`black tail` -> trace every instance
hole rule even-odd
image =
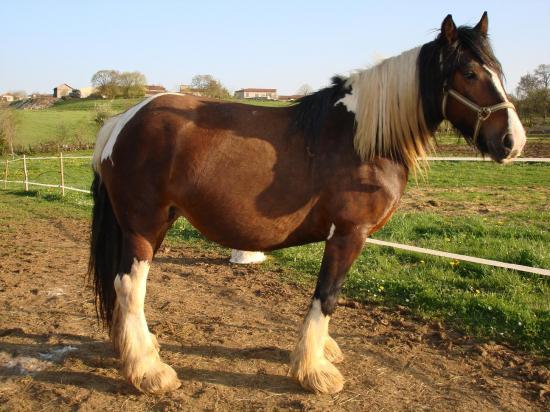
[[[88,269],[88,276],[93,279],[96,301],[96,312],[107,325],[111,325],[116,296],[114,288],[114,280],[117,274],[121,257],[122,232],[113,211],[107,191],[98,174],[94,172],[94,179],[91,188],[94,204],[93,209],[90,246],[90,255]]]

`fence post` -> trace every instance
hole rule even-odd
[[[64,170],[63,159],[63,155],[61,151],[60,153],[60,166],[61,182],[61,186],[62,196],[66,195],[65,194],[64,177]]]
[[[24,153],[23,158],[23,162],[25,181],[24,180],[25,185],[25,191],[28,191],[28,174],[27,165],[26,156]]]
[[[5,162],[4,180],[4,189],[7,189],[8,171],[8,167],[9,163],[7,158]]]

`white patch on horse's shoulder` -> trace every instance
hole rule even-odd
[[[335,106],[339,104],[343,104],[349,112],[356,113],[357,107],[357,96],[353,87],[352,86],[350,93],[348,93],[342,98],[337,101],[334,105]]]
[[[330,228],[328,236],[326,240],[330,240],[333,236],[336,228],[334,224],[332,224]]]
[[[99,166],[104,160],[108,159],[113,160],[111,158],[114,146],[120,133],[126,124],[145,106],[155,99],[162,96],[169,95],[182,95],[175,93],[161,93],[149,97],[126,111],[108,120],[102,128],[98,136],[94,153],[94,167],[97,173],[99,170]],[[99,159],[99,153],[101,153],[101,157]]]

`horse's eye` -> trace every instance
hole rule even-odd
[[[468,71],[464,73],[464,77],[467,79],[472,80],[476,78],[476,74],[472,71]]]

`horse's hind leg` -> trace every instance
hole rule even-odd
[[[176,389],[181,386],[176,373],[172,368],[160,360],[156,338],[148,330],[144,312],[144,303],[147,277],[154,250],[156,241],[151,242],[144,237],[128,231],[123,233],[122,257],[119,271],[114,282],[116,294],[116,302],[111,329],[111,338],[120,355],[121,363],[121,372],[134,386],[142,391],[150,393],[160,393]]]
[[[342,353],[336,342],[328,335],[328,328],[330,317],[335,310],[338,294],[347,272],[362,248],[367,233],[360,227],[353,227],[346,230],[335,230],[334,234],[326,242],[323,260],[316,288],[309,311],[304,321],[296,347],[291,356],[291,367],[290,374],[305,388],[318,393],[337,393],[343,388],[343,378],[341,374],[332,362],[340,362],[343,358]]]

